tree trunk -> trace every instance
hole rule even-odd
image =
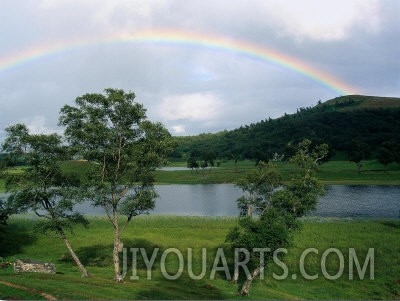
[[[239,277],[239,270],[238,268],[236,269],[235,267],[233,276],[232,281],[233,284],[237,284]]]
[[[114,241],[113,254],[113,258],[115,274],[115,278],[116,282],[122,282],[123,280],[120,269],[119,254],[121,248],[121,244],[119,236],[120,232],[119,234],[118,220],[114,220]]]
[[[253,206],[252,205],[248,205],[247,210],[247,216],[252,217],[253,210]]]
[[[240,295],[244,296],[248,296],[249,295],[250,287],[254,279],[259,276],[262,271],[264,270],[264,266],[258,266],[253,272],[250,278],[247,279],[242,286],[240,293]]]
[[[360,161],[359,163],[357,163],[358,171],[359,175],[361,172],[362,164]]]
[[[63,240],[73,259],[76,264],[80,270],[82,274],[82,277],[88,277],[89,275],[86,269],[83,265],[78,257],[73,250],[68,239],[67,238],[63,230],[58,230]]]

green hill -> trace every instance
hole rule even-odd
[[[369,96],[359,95],[350,95],[346,96],[341,96],[325,102],[317,106],[323,106],[328,107],[334,110],[341,111],[347,111],[363,109],[373,109],[396,108],[400,108],[400,98],[390,97]]]
[[[315,107],[298,108],[296,114],[288,114],[276,119],[266,119],[254,124],[243,126],[235,130],[187,137],[176,137],[178,146],[174,154],[175,157],[188,157],[192,151],[199,157],[203,152],[213,153],[219,158],[263,159],[272,158],[276,153],[280,156],[284,154],[289,155],[293,146],[305,138],[311,139],[315,143],[327,143],[330,147],[332,154],[345,152],[349,150],[353,141],[367,143],[372,154],[385,142],[390,142],[400,146],[400,98],[356,95],[347,95],[323,102],[319,102]]]

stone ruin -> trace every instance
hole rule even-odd
[[[55,264],[43,262],[33,261],[29,259],[20,259],[15,261],[14,266],[14,272],[17,273],[29,272],[40,273],[55,274],[56,272],[56,268]]]

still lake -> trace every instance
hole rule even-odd
[[[239,212],[236,206],[236,199],[242,195],[241,190],[232,184],[199,184],[197,185],[157,185],[156,187],[159,197],[156,201],[156,207],[150,214],[197,216],[237,216]],[[354,185],[328,185],[326,188],[326,193],[320,200],[316,210],[308,215],[312,216],[333,217],[365,217],[398,218],[400,213],[400,186],[376,186]],[[83,204],[79,206],[79,211],[84,213],[97,215],[105,212],[100,208],[94,208],[89,204]]]

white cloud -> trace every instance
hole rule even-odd
[[[29,119],[23,120],[23,122],[28,128],[30,133],[33,134],[49,134],[56,133],[60,134],[63,132],[60,130],[54,130],[49,128],[45,125],[46,123],[46,119],[44,116],[40,116],[36,115]]]
[[[379,30],[380,21],[379,16],[379,1],[375,0],[336,0],[332,1],[310,0],[297,1],[287,0],[272,0],[264,2],[265,8],[272,22],[280,28],[280,33],[284,35],[290,35],[300,39],[307,38],[315,40],[338,40],[347,38],[350,33],[351,27],[356,25],[361,26],[366,32],[375,32]]]
[[[159,110],[160,115],[164,120],[171,121],[181,120],[196,121],[209,121],[216,118],[218,116],[223,105],[223,101],[215,94],[207,92],[209,93],[197,93],[178,95],[167,96],[162,101]]]
[[[136,0],[102,1],[102,5],[98,6],[98,1],[94,0],[97,9],[94,18],[98,24],[106,24],[112,27],[122,27],[139,26],[144,22],[151,22],[152,15],[154,10],[162,8],[166,5],[167,1],[165,0],[148,0],[144,1],[140,0]]]
[[[186,127],[183,125],[174,125],[173,127],[172,125],[172,130],[174,133],[175,134],[182,134],[186,132]]]

